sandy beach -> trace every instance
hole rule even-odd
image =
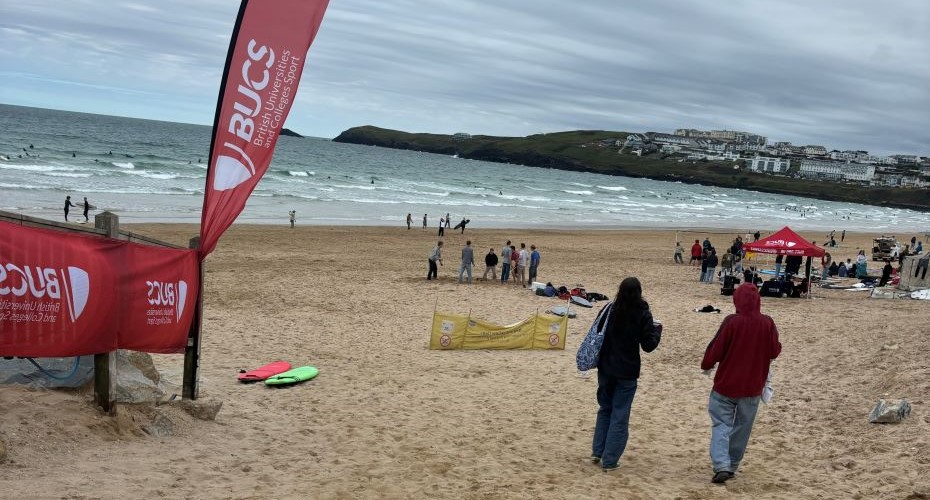
[[[672,263],[675,231],[537,231],[468,229],[464,236],[448,230],[439,281],[426,281],[428,254],[436,242],[435,229],[372,227],[233,226],[207,261],[201,397],[224,402],[215,422],[198,421],[179,411],[168,413],[174,423],[173,436],[153,437],[139,430],[149,414],[144,407],[122,407],[114,418],[93,409],[90,392],[33,390],[16,386],[0,386],[0,438],[7,443],[7,460],[0,465],[0,497],[21,499],[164,498],[227,499],[305,498],[322,499],[429,498],[469,499],[730,498],[930,498],[930,380],[928,326],[930,311],[927,301],[869,299],[868,293],[818,289],[811,300],[763,298],[763,312],[775,318],[784,348],[774,367],[775,402],[760,410],[746,457],[736,479],[723,486],[710,484],[708,394],[712,383],[698,368],[704,348],[733,304],[716,285],[698,284],[698,268]],[[664,323],[662,344],[646,356],[632,413],[630,440],[619,470],[605,473],[588,461],[596,410],[596,377],[581,378],[575,368],[575,350],[599,308],[576,310],[564,351],[428,351],[432,310],[470,314],[505,325],[564,302],[534,295],[518,285],[476,281],[471,285],[456,284],[460,250],[466,238],[474,242],[477,278],[484,272],[483,255],[509,240],[537,245],[542,256],[538,279],[613,295],[623,277],[638,276],[656,318]],[[318,366],[320,374],[314,381],[282,390],[236,383],[237,372],[280,359]],[[901,424],[868,424],[869,409],[880,399],[908,398],[914,409]],[[126,228],[182,245],[197,232],[197,225],[153,224]],[[848,233],[833,258],[851,258],[876,235]],[[721,250],[740,232],[679,233],[684,247],[706,236]],[[158,356],[159,364],[179,366],[182,356]],[[693,309],[710,303],[723,314],[697,314]],[[826,234],[800,233],[822,243]]]

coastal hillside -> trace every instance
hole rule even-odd
[[[629,133],[612,131],[573,131],[517,137],[501,137],[459,134],[453,135],[410,133],[371,126],[348,128],[333,141],[458,156],[462,158],[547,168],[592,172],[602,174],[701,184],[831,200],[930,211],[930,190],[889,187],[869,187],[853,184],[805,179],[752,172],[742,166],[742,162],[702,161],[684,161],[680,156],[657,153],[643,156],[619,152],[617,147],[604,147],[605,144],[623,143]]]

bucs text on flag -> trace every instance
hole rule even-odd
[[[218,239],[242,211],[247,199],[270,164],[279,132],[283,126],[295,97],[308,50],[320,25],[329,0],[296,0],[254,1],[243,0],[232,36],[217,107],[202,212],[200,258],[204,259],[215,247]]]

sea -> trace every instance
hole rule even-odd
[[[408,212],[418,228],[426,214],[430,228],[449,213],[453,224],[469,218],[469,228],[637,228],[775,230],[787,225],[800,230],[852,230],[903,234],[930,230],[929,214],[916,211],[777,195],[736,189],[485,162],[429,153],[339,143],[323,138],[280,137],[272,162],[236,223],[288,224],[288,212],[295,210],[298,225],[404,225]],[[7,105],[0,105],[0,209],[62,221],[65,196],[80,204],[85,196],[92,206],[118,214],[122,223],[149,222],[200,223],[212,127],[205,126]]]

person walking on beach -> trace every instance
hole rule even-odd
[[[501,282],[506,283],[510,276],[510,268],[511,246],[511,241],[507,240],[506,244],[502,247],[501,260],[502,269],[501,272]]]
[[[723,483],[733,478],[739,467],[745,453],[759,404],[769,373],[771,361],[779,356],[781,349],[777,328],[771,317],[760,312],[761,299],[755,284],[745,283],[735,289],[733,296],[736,313],[727,316],[706,349],[701,365],[706,374],[717,365],[713,386],[709,399],[708,411],[712,424],[710,454],[713,470],[712,483]]]
[[[442,263],[441,250],[444,242],[440,240],[430,253],[428,260],[429,268],[427,278],[427,280],[438,279],[438,271],[437,262],[441,267]]]
[[[444,234],[444,219],[441,217],[439,221],[439,225],[438,236],[443,238]]]
[[[412,222],[412,214],[410,213],[408,213],[406,218],[406,222],[408,230],[412,229],[411,228]]]
[[[842,243],[845,239],[846,230],[844,228],[841,233],[841,241]]]
[[[699,265],[702,260],[702,246],[697,238],[694,243],[691,247],[691,258],[688,264],[693,266],[695,261],[697,261]]]
[[[536,245],[531,245],[531,251],[529,259],[529,274],[528,278],[527,285],[531,286],[533,281],[536,279],[540,260],[540,255],[535,246]]]
[[[426,230],[428,226],[427,214],[424,214],[422,222],[422,230]]]
[[[83,199],[83,215],[85,218],[85,222],[89,222],[89,211],[91,207],[86,196]]]
[[[676,244],[674,255],[674,262],[678,264],[683,264],[683,248],[679,240]]]
[[[71,201],[71,197],[69,194],[66,198],[64,205],[64,217],[66,222],[68,221],[68,217],[69,213],[71,207],[77,207]]]
[[[463,274],[467,272],[467,283],[472,284],[472,268],[474,261],[473,249],[471,246],[471,241],[467,239],[466,246],[462,248],[461,257],[461,263],[459,273],[458,283],[462,283]]]
[[[292,230],[295,226],[296,218],[296,212],[295,210],[291,210],[287,213],[289,213],[289,217],[290,227]]]
[[[447,212],[445,219],[445,226],[446,228],[450,228],[451,226],[451,218],[450,213]]]
[[[648,303],[642,299],[642,289],[639,280],[634,277],[628,277],[621,282],[616,297],[611,304],[603,342],[598,361],[598,378],[597,399],[599,407],[594,430],[591,461],[600,465],[605,472],[617,469],[628,440],[630,414],[641,366],[640,349],[648,353],[657,349],[661,339],[661,331],[656,328]]]
[[[482,278],[483,281],[487,281],[487,276],[489,272],[492,274],[492,279],[497,280],[496,267],[498,263],[498,256],[494,253],[494,249],[492,247],[489,252],[485,257],[486,268]]]

